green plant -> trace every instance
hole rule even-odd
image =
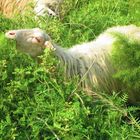
[[[18,16],[13,19],[7,19],[0,15],[0,30],[0,89],[0,138],[3,140],[27,140],[31,139],[36,140],[53,140],[57,139],[68,140],[121,140],[140,140],[139,110],[140,110],[139,106],[126,106],[127,96],[124,92],[119,98],[118,93],[115,93],[111,96],[105,93],[93,93],[94,96],[88,96],[86,92],[81,90],[78,86],[77,77],[70,80],[65,78],[63,68],[57,67],[58,61],[48,50],[41,58],[43,60],[38,65],[37,61],[32,59],[28,56],[16,51],[15,46],[15,42],[4,39],[4,32],[9,29],[26,28],[30,28],[39,27],[47,31],[54,41],[64,47],[69,47],[77,43],[79,43],[92,40],[105,29],[110,26],[128,24],[134,23],[139,25],[139,14],[138,1],[133,2],[133,6],[130,1],[120,0],[113,1],[111,0],[104,1],[94,0],[73,0],[74,6],[72,4],[64,5],[62,13],[63,17],[61,18],[39,17],[40,21],[35,21],[34,17],[31,12],[24,16]],[[125,44],[124,45],[125,56],[119,48],[115,48],[118,53],[114,54],[116,65],[120,71],[116,76],[131,88],[133,83],[135,89],[139,90],[139,79],[136,75],[140,73],[138,68],[139,64],[139,44],[134,41],[127,42],[127,38],[123,37],[117,42]],[[134,68],[130,74],[129,68],[130,66]],[[125,63],[126,57],[130,57],[127,61],[131,63]],[[125,67],[128,71],[128,74],[124,69]],[[67,4],[69,0],[64,0]],[[120,62],[120,57],[123,58]]]
[[[116,66],[117,71],[114,76],[116,78],[120,81],[126,86],[126,90],[128,93],[131,92],[137,95],[137,99],[139,99],[140,80],[140,63],[139,65],[140,59],[140,42],[137,40],[133,38],[129,39],[128,37],[121,35],[115,35],[116,38],[117,36],[117,41],[115,42],[114,47],[112,52],[112,56],[111,58],[114,65],[115,68]],[[132,101],[133,99],[133,94],[132,96]]]

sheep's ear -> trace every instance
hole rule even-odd
[[[12,30],[7,32],[6,31],[5,35],[7,38],[14,39],[16,38],[16,30]]]
[[[47,48],[54,51],[55,50],[57,49],[55,48],[54,48],[53,44],[49,41],[46,41],[44,45],[44,48]]]

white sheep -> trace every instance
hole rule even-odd
[[[38,55],[42,54],[44,49],[46,48],[50,48],[54,50],[54,54],[60,59],[61,64],[64,64],[66,67],[66,73],[67,77],[73,77],[74,75],[78,75],[82,78],[83,77],[82,85],[86,88],[93,90],[101,90],[105,91],[109,93],[112,93],[112,91],[119,91],[121,87],[117,80],[112,77],[112,76],[115,72],[115,70],[111,62],[110,57],[111,52],[113,47],[113,45],[116,40],[115,36],[111,33],[119,33],[131,38],[131,37],[137,39],[135,40],[139,40],[140,36],[140,27],[138,27],[134,25],[130,25],[126,26],[119,26],[113,27],[108,29],[100,35],[94,40],[93,41],[77,45],[67,49],[59,46],[53,43],[49,36],[42,30],[38,28],[33,29],[29,29],[13,30],[7,32],[6,35],[7,38],[15,39],[17,43],[17,49],[23,52],[28,54],[33,57],[37,57]],[[137,99],[137,97],[136,96],[133,100]]]
[[[59,15],[59,11],[60,5],[61,4],[63,0],[34,0],[36,4],[35,5],[34,10],[37,16],[42,16],[46,15],[46,12],[48,15],[55,16]]]

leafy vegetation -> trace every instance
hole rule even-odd
[[[70,47],[74,44],[92,40],[99,34],[108,27],[116,25],[122,25],[133,24],[140,25],[140,13],[138,5],[140,5],[138,0],[109,0],[105,1],[101,0],[65,0],[60,18],[40,17],[40,21],[36,21],[30,11],[24,16],[19,15],[12,19],[7,19],[1,15],[0,18],[0,94],[0,118],[1,122],[0,126],[0,138],[3,140],[31,140],[29,139],[38,140],[71,140],[139,140],[140,138],[139,112],[140,110],[139,106],[127,106],[126,101],[128,96],[124,93],[120,98],[118,94],[113,92],[111,97],[104,93],[94,93],[95,97],[89,96],[78,87],[77,77],[71,80],[66,79],[63,74],[63,68],[57,67],[58,60],[51,55],[51,52],[47,52],[42,56],[43,60],[41,64],[39,64],[28,56],[16,51],[15,46],[15,42],[6,40],[4,36],[4,32],[9,29],[28,28],[39,27],[45,30],[52,38],[57,43],[64,47]],[[133,41],[127,45],[126,38],[124,38],[117,43],[125,43],[123,51],[125,51],[125,56],[119,48],[116,48],[119,55],[114,54],[115,60],[119,63],[115,65],[121,70],[116,74],[116,78],[123,79],[126,84],[139,90],[140,80],[138,77],[140,75],[139,64],[140,56],[139,44]],[[130,59],[127,59],[129,63],[125,63],[126,57]],[[123,71],[125,67],[128,71]]]
[[[115,78],[118,78],[127,88],[127,92],[132,92],[132,90],[134,95],[134,93],[138,95],[137,99],[139,99],[139,95],[140,83],[140,48],[140,42],[137,40],[133,38],[132,39],[128,39],[127,37],[121,35],[117,35],[117,39],[118,38],[113,49],[112,55],[112,59],[114,63],[114,65],[117,69],[118,70],[115,75]]]

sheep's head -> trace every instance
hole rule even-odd
[[[51,40],[49,36],[42,30],[38,28],[33,28],[35,29],[23,29],[15,30],[11,30],[5,33],[5,35],[7,38],[16,40],[16,45],[18,50],[27,54],[28,54],[33,57],[36,57],[42,54],[45,48],[48,48],[53,49],[53,45],[51,44]]]

